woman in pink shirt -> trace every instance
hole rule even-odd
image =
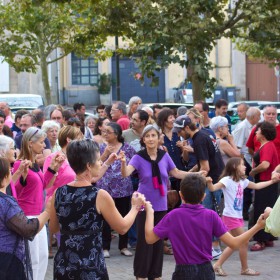
[[[66,155],[66,151],[67,147],[71,140],[78,139],[82,139],[83,137],[81,130],[77,127],[72,126],[68,125],[63,127],[59,132],[58,139],[58,143],[61,148],[61,150],[53,153],[47,157],[44,163],[43,170],[44,173],[50,172],[54,174],[54,177],[49,177],[50,181],[45,181],[46,187],[46,203],[51,197],[56,189],[74,180],[76,175],[70,166]],[[53,164],[53,159],[58,155],[63,155],[66,159],[59,168]],[[53,258],[52,247],[53,241],[54,239],[52,234],[49,234],[49,258]],[[56,236],[58,247],[60,244],[60,232]]]
[[[14,172],[17,172],[18,168],[20,168],[21,162],[25,160],[30,161],[30,167],[23,173],[15,184],[18,202],[24,213],[29,218],[34,218],[40,215],[44,208],[44,193],[45,181],[50,181],[50,177],[54,176],[52,172],[47,172],[43,175],[38,164],[36,162],[36,156],[42,153],[45,146],[44,142],[46,135],[42,130],[36,127],[30,127],[23,135],[20,153],[18,159],[14,164]],[[40,233],[35,237],[33,241],[29,242],[33,275],[33,280],[44,280],[45,275],[48,263],[48,247],[46,227],[44,226]],[[64,157],[58,156],[52,160],[57,162],[56,165],[62,164]]]

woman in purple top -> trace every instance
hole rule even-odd
[[[143,131],[141,141],[145,149],[134,155],[127,166],[126,163],[125,152],[120,153],[122,165],[122,173],[123,177],[128,177],[135,169],[138,173],[139,179],[139,186],[138,191],[145,195],[147,201],[150,201],[155,211],[155,225],[163,218],[167,211],[167,187],[168,177],[171,176],[182,180],[189,172],[178,170],[169,155],[165,151],[158,149],[158,146],[160,134],[158,129],[159,128],[153,125],[147,125]],[[145,236],[144,229],[146,213],[142,211],[137,217],[137,243],[134,264],[134,274],[137,279],[149,278],[150,279],[158,279],[162,276],[163,254],[163,241],[161,240],[152,245],[148,245],[145,240]]]
[[[130,204],[131,196],[133,192],[133,187],[132,182],[130,177],[124,179],[121,174],[121,162],[118,160],[112,163],[108,168],[106,172],[101,179],[97,182],[97,186],[107,191],[111,195],[115,202],[117,208],[120,213],[124,216],[129,212],[130,208]],[[124,139],[122,136],[122,130],[119,124],[111,122],[106,125],[104,131],[103,129],[103,134],[107,144],[104,143],[100,145],[101,160],[104,162],[114,153],[118,155],[122,150],[130,160],[134,154],[135,156],[135,150],[128,143],[124,143]],[[111,240],[111,230],[107,222],[106,224],[105,222],[102,234],[104,255],[105,257],[109,257],[109,253]],[[127,256],[132,256],[132,253],[127,249],[128,237],[127,233],[124,235],[119,235],[119,243],[118,247],[122,255]]]
[[[37,233],[41,230],[49,218],[49,207],[36,218],[30,219],[26,217],[16,201],[12,196],[6,194],[6,190],[11,181],[10,166],[10,162],[4,158],[0,158],[0,210],[1,214],[0,225],[0,257],[1,261],[0,272],[0,280],[6,280],[10,279],[15,280],[21,280],[32,279],[32,270],[29,256],[28,245],[25,241],[25,238],[31,240],[32,240]]]

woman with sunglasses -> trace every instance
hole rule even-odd
[[[18,159],[14,164],[14,172],[16,172],[20,166],[22,161],[27,160],[30,164],[28,171],[21,175],[15,186],[18,198],[18,202],[24,213],[29,218],[35,218],[40,215],[44,208],[44,193],[45,181],[50,181],[50,177],[56,176],[48,170],[44,175],[35,160],[37,155],[41,154],[45,146],[44,142],[46,135],[42,130],[35,127],[29,127],[23,135],[20,153]],[[29,242],[33,275],[33,280],[44,280],[45,275],[48,263],[48,245],[46,227],[44,226],[40,233],[35,237],[33,241]],[[61,156],[57,156],[53,160],[57,165],[61,165],[64,160]]]

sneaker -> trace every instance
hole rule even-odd
[[[132,244],[128,244],[128,248],[134,250],[136,250],[136,243]]]
[[[133,256],[133,255],[127,248],[123,248],[120,252],[121,254],[128,257]]]
[[[212,248],[212,256],[213,260],[218,260],[220,256],[222,253],[221,249],[216,249]]]
[[[110,254],[108,250],[103,250],[104,259],[105,258],[110,258]]]

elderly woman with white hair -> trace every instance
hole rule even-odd
[[[233,138],[233,137],[229,132],[228,121],[225,117],[219,116],[212,118],[210,122],[210,127],[214,132],[216,136],[216,142],[219,147],[224,163],[226,164],[230,157],[240,157],[241,155],[239,150],[235,144]]]
[[[95,128],[96,123],[98,118],[93,116],[88,116],[85,118],[84,125],[84,132],[83,130],[84,138],[86,139],[90,139],[94,140],[94,136],[93,135]]]
[[[53,153],[57,151],[61,150],[61,148],[59,145],[58,140],[58,136],[60,128],[60,124],[55,121],[51,120],[48,120],[44,122],[41,129],[45,132],[49,141],[51,145],[51,152]]]
[[[138,106],[142,104],[142,100],[141,98],[137,96],[134,96],[130,98],[128,105],[128,117],[131,118],[132,118],[132,116],[137,110]]]

